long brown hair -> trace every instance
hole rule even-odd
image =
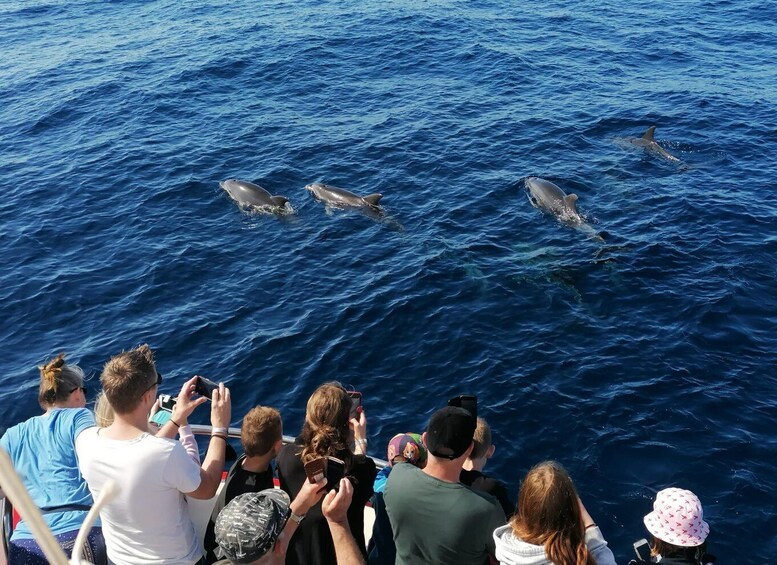
[[[585,530],[581,515],[576,489],[566,470],[559,463],[552,461],[547,461],[537,465],[529,471],[521,486],[516,513],[510,522],[514,535],[527,543],[544,546],[548,559],[556,565],[596,565],[596,562],[588,550],[585,541]]]
[[[335,456],[343,458],[347,470],[351,468],[353,455],[348,444],[351,401],[346,390],[339,383],[332,382],[323,384],[317,388],[308,400],[306,416],[301,435],[303,446],[301,457],[303,464],[320,457]]]
[[[38,367],[40,372],[40,379],[38,400],[40,405],[44,410],[53,406],[57,403],[67,401],[71,393],[83,386],[84,374],[81,368],[76,365],[66,364],[65,359],[65,353],[61,353],[53,359]]]

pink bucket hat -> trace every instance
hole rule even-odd
[[[658,492],[651,512],[644,517],[644,522],[647,529],[654,537],[671,544],[682,547],[693,547],[701,545],[705,540],[709,532],[709,526],[703,519],[703,512],[701,504],[697,496],[690,491],[677,488],[668,488]]]

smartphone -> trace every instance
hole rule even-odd
[[[637,556],[641,561],[650,562],[650,548],[649,544],[647,540],[643,538],[639,540],[633,544],[634,550]]]
[[[326,469],[327,463],[325,458],[322,457],[317,459],[310,461],[304,465],[304,470],[309,481],[314,484],[322,480],[326,475]]]
[[[212,391],[220,386],[218,384],[206,378],[199,376],[195,384],[195,392],[202,396],[209,398],[212,398]]]
[[[160,409],[166,411],[171,412],[177,401],[177,397],[173,397],[170,395],[164,394],[159,396],[160,405]]]
[[[473,395],[459,395],[449,400],[448,403],[449,406],[454,406],[463,408],[469,412],[473,418],[477,419],[477,396]]]
[[[325,459],[327,460],[326,465],[327,490],[330,490],[339,488],[340,481],[345,475],[345,464],[343,460],[330,456]]]
[[[158,411],[153,415],[149,421],[155,423],[160,427],[167,423],[172,417],[172,412],[165,409]]]
[[[357,418],[358,420],[361,411],[362,401],[362,392],[351,391],[347,393],[351,399],[351,404],[350,419]]]

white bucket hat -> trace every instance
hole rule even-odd
[[[703,512],[701,504],[697,496],[690,491],[677,488],[668,488],[658,492],[653,506],[654,510],[643,518],[647,530],[655,537],[670,544],[682,547],[693,547],[701,545],[707,537],[709,532],[709,526],[703,519]]]

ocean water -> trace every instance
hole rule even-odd
[[[397,432],[422,431],[430,414],[457,393],[474,393],[494,431],[497,452],[487,468],[517,492],[520,479],[533,464],[550,457],[565,464],[620,562],[629,561],[632,541],[647,535],[641,521],[658,489],[679,485],[699,494],[712,530],[709,547],[725,563],[771,563],[777,538],[776,405],[777,141],[777,5],[753,0],[650,2],[391,2],[175,2],[167,0],[109,2],[0,1],[0,251],[2,429],[38,412],[36,364],[62,350],[92,374],[92,397],[102,364],[113,354],[146,341],[153,347],[169,393],[194,373],[225,381],[234,393],[234,423],[255,403],[278,406],[290,435],[301,427],[306,399],[319,383],[336,379],[363,392],[373,454],[384,458],[386,441]],[[531,206],[524,187],[527,176],[541,176],[576,194],[591,229],[575,229]],[[292,211],[282,217],[240,209],[218,186],[220,179],[248,179],[290,199]],[[302,188],[315,180],[383,197],[384,217],[327,208]],[[628,143],[656,124],[656,140],[682,162],[671,162]]]

